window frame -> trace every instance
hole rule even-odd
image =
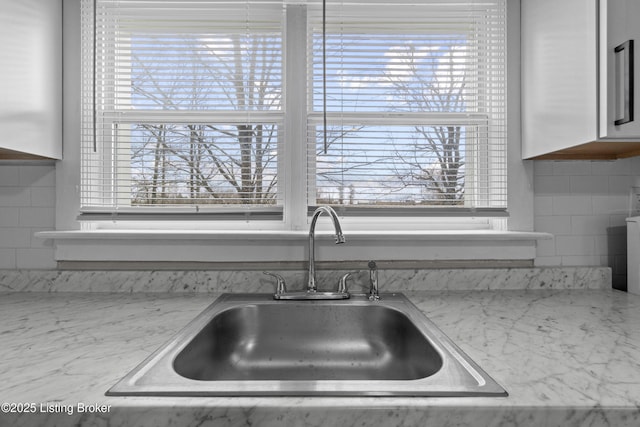
[[[104,70],[99,67],[94,53],[93,64],[85,59],[82,64],[83,100],[93,98],[93,111],[87,112],[88,101],[82,106],[84,115],[83,130],[86,136],[93,132],[92,138],[81,141],[82,159],[81,203],[78,219],[90,223],[90,227],[101,227],[101,221],[138,221],[138,227],[145,221],[176,221],[178,228],[184,228],[178,221],[247,221],[256,219],[269,225],[273,220],[282,220],[282,203],[274,205],[250,205],[246,208],[231,208],[201,204],[172,205],[160,208],[141,205],[133,207],[131,193],[132,181],[122,183],[116,176],[119,171],[132,169],[132,157],[124,158],[116,154],[123,146],[117,140],[121,127],[139,124],[166,124],[182,126],[197,124],[232,126],[249,122],[277,126],[277,168],[282,169],[282,158],[285,150],[281,130],[284,126],[284,107],[274,110],[234,110],[229,108],[205,110],[133,108],[133,103],[126,107],[114,107],[123,100],[117,94],[119,87],[131,85],[133,79],[121,78],[122,71],[112,72],[111,68]],[[88,16],[89,8],[96,9],[95,1],[84,1],[87,8],[82,19],[81,32],[85,31],[84,26],[96,26],[95,16]],[[244,22],[246,18],[244,7],[226,11],[225,22],[229,17],[238,22]],[[116,44],[106,46],[117,51],[131,51],[131,41],[119,37]],[[131,68],[132,60],[116,54],[115,61],[123,60],[123,65],[116,62],[114,68],[120,70]],[[83,39],[83,53],[98,49],[95,35],[93,40]],[[119,189],[104,192],[100,189],[86,193],[83,186],[94,185]],[[111,206],[100,207],[100,199],[110,199],[115,200]],[[96,88],[96,80],[104,79],[107,83],[106,88]],[[278,185],[276,201],[284,200],[283,192]],[[101,114],[97,114],[96,104],[111,106],[103,109]],[[152,29],[148,34],[142,31],[143,37],[151,37],[156,34]],[[93,74],[93,82],[85,81],[86,76]],[[85,161],[91,163],[91,167],[85,167]],[[90,202],[94,196],[98,203]],[[244,35],[244,31],[239,31],[238,35]],[[282,66],[285,59],[281,54]],[[102,72],[105,77],[97,77]],[[210,120],[215,113],[215,121]],[[97,96],[100,91],[105,93]],[[109,179],[101,178],[108,175]]]
[[[439,217],[489,217],[488,223],[499,223],[501,218],[509,216],[506,205],[502,207],[476,207],[481,196],[486,199],[484,205],[495,206],[496,198],[504,197],[505,203],[508,196],[506,190],[502,195],[495,191],[488,193],[477,190],[489,188],[477,186],[479,181],[495,182],[496,178],[491,171],[494,167],[488,166],[483,167],[489,174],[475,173],[476,159],[490,159],[485,161],[496,166],[495,159],[487,154],[495,147],[491,138],[496,136],[496,127],[502,127],[490,100],[495,93],[492,88],[502,83],[480,79],[476,81],[482,88],[477,91],[478,95],[488,107],[482,112],[396,112],[384,110],[372,111],[348,111],[336,112],[330,111],[324,114],[328,124],[354,126],[379,126],[383,123],[389,126],[400,126],[443,127],[448,125],[477,127],[487,134],[487,138],[480,138],[471,144],[465,144],[465,180],[463,206],[447,207],[439,207],[435,204],[418,207],[407,206],[387,207],[382,209],[343,205],[333,206],[343,215],[354,216],[400,218],[409,216],[426,218]],[[314,91],[313,55],[308,55],[308,122],[310,127],[312,123],[322,124],[322,112],[315,110]],[[347,16],[358,16],[346,25],[350,35],[361,34],[360,20],[362,20],[360,5],[337,5],[347,11]],[[473,40],[472,52],[487,51],[496,46],[486,44],[484,40]],[[315,168],[315,153],[311,141],[308,146],[308,157]],[[508,170],[506,156],[503,152],[505,159],[496,163],[501,171]],[[504,149],[508,150],[507,129],[507,119],[504,119]],[[313,200],[313,191],[309,191],[308,198],[309,212],[316,206]],[[344,28],[342,23],[331,22],[332,26],[341,32]],[[508,84],[507,67],[508,55],[504,62],[504,76]],[[411,28],[412,34],[423,34],[424,29]],[[506,174],[501,180],[499,186],[507,187]],[[364,28],[371,29],[376,27],[365,20]],[[310,50],[313,42],[311,34],[314,30],[308,32]],[[395,14],[404,5],[399,5],[390,12]],[[369,10],[376,9],[376,2],[372,2]],[[337,17],[328,18],[333,21],[340,20],[339,13]],[[486,56],[477,55],[479,59],[486,61]],[[406,14],[403,12],[398,15],[405,19]],[[506,84],[503,90],[506,103]],[[320,18],[316,15],[316,27]],[[378,13],[373,17],[385,16]],[[505,40],[505,49],[509,41]],[[489,71],[483,68],[483,73]],[[507,15],[505,23],[509,20]]]
[[[313,147],[310,143],[305,146],[306,156],[302,159],[294,142],[306,140],[307,128],[304,135],[300,135],[295,123],[306,123],[308,127],[318,122],[318,114],[312,101],[313,79],[312,66],[306,61],[313,61],[307,53],[312,39],[307,28],[307,5],[286,4],[283,40],[285,44],[285,53],[282,57],[285,69],[295,69],[299,72],[284,72],[283,90],[285,99],[282,111],[267,113],[283,119],[287,144],[279,144],[278,165],[280,180],[286,181],[284,186],[279,186],[279,198],[285,205],[282,209],[284,213],[283,229],[298,229],[315,206],[312,193],[303,194],[300,186],[290,185],[287,175],[294,177],[307,176],[310,184],[314,185],[315,181],[309,174],[307,159],[314,159]],[[487,217],[487,221],[482,221],[482,228],[489,227],[493,218],[507,216],[501,209],[466,209],[458,207],[451,209],[443,209],[427,206],[423,208],[388,208],[372,213],[366,213],[366,209],[352,209],[340,207],[342,215],[355,211],[354,215],[377,216],[382,224],[396,217],[406,217],[425,218],[428,227],[432,226],[430,218],[434,216],[464,216]],[[210,209],[194,206],[184,209],[172,208],[168,213],[179,220],[179,211],[186,211],[185,220],[189,221],[196,218],[208,219],[217,218],[236,218],[245,221],[251,218],[257,218],[270,209],[241,209],[239,213],[229,213],[227,209]],[[413,122],[430,118],[428,113],[405,114],[372,112],[368,113],[341,114],[339,120],[354,118],[359,121],[374,122],[381,116],[390,124],[408,123],[408,116],[413,117]],[[136,119],[156,121],[160,117],[189,117],[183,112],[147,112],[125,111],[124,114],[114,114],[113,122],[106,121],[106,127],[114,127],[119,123],[133,123]],[[114,209],[106,214],[102,208],[84,208],[80,219],[87,220],[115,219],[134,219],[139,216],[124,209]],[[297,111],[302,103],[307,114],[302,120],[293,114],[283,113]],[[139,217],[148,220],[153,218],[148,209],[137,209],[133,209],[144,215]],[[232,120],[246,116],[245,112],[226,114]],[[470,117],[465,113],[452,113],[452,117]],[[157,219],[164,220],[172,216],[159,214]],[[293,40],[308,40],[308,44],[290,42]],[[479,120],[486,120],[486,114],[477,114]],[[109,144],[107,136],[106,145],[114,148],[117,144]],[[473,179],[474,173],[468,173],[465,177]],[[255,224],[256,229],[263,228],[264,224]],[[303,208],[300,198],[304,198],[306,204]],[[469,222],[458,218],[458,222],[465,223]],[[485,144],[477,144],[482,149]],[[287,209],[287,205],[291,205],[293,209]],[[102,227],[99,222],[93,225]],[[278,219],[277,214],[271,218]],[[302,99],[306,95],[308,99]]]

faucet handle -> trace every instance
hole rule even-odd
[[[369,269],[370,287],[369,300],[373,301],[377,301],[381,298],[379,296],[378,273],[377,264],[373,261],[369,261],[368,265]]]
[[[277,282],[276,293],[276,295],[280,295],[286,293],[286,287],[284,278],[281,275],[265,271],[264,270],[263,274],[276,278]]]

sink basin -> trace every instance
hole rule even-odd
[[[382,294],[380,301],[372,302],[364,295],[354,295],[348,300],[320,301],[274,301],[271,295],[241,294],[224,294],[173,338],[109,390],[106,395],[229,396],[250,395],[333,395],[506,396],[507,392],[493,380],[462,352],[402,294]]]
[[[411,321],[400,312],[385,306],[369,305],[323,305],[294,302],[286,307],[280,304],[256,304],[231,308],[214,317],[177,356],[173,365],[178,374],[191,379],[209,381],[230,380],[412,380],[431,376],[443,367],[442,357]]]

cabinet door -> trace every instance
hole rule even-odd
[[[598,97],[597,50],[596,45],[598,40],[597,25],[598,10],[596,0],[521,0],[522,90],[523,158],[532,158],[596,140],[598,136]]]
[[[48,158],[61,159],[62,153],[62,0],[0,0],[0,158],[31,158],[30,155]]]
[[[640,0],[600,0],[600,137],[636,140],[640,139],[640,70],[638,59],[640,52]]]

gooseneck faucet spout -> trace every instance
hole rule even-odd
[[[334,210],[328,206],[322,206],[315,209],[311,222],[309,232],[309,252],[308,263],[309,261],[308,281],[307,292],[317,292],[315,265],[315,229],[318,218],[322,213],[327,214],[332,219],[335,231],[335,236],[336,244],[345,243],[345,238],[342,231],[338,216]]]

